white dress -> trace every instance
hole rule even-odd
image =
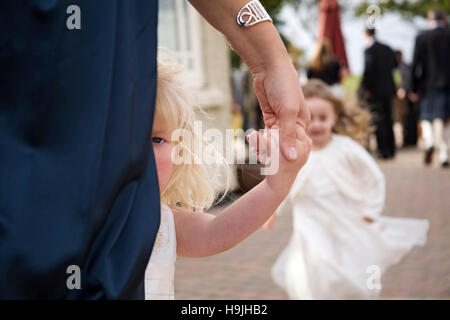
[[[172,211],[167,205],[161,204],[161,220],[159,229],[155,241],[151,256],[145,271],[145,300],[174,300],[174,276],[176,256],[176,237],[174,220]]]
[[[293,212],[293,232],[289,244],[280,255],[272,268],[272,279],[286,291],[290,299],[365,299],[376,298],[380,292],[379,287],[368,284],[370,276],[376,271],[381,275],[391,266],[398,263],[415,245],[425,245],[429,224],[428,220],[408,218],[398,218],[381,216],[385,199],[385,182],[383,174],[374,160],[363,148],[349,137],[333,134],[330,142],[322,150],[312,151],[307,162],[298,175],[288,196],[279,209],[278,213]],[[363,221],[362,217],[369,217],[375,220],[372,224]]]

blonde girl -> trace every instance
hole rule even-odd
[[[273,213],[288,193],[296,175],[305,162],[310,150],[310,141],[301,126],[297,127],[296,151],[299,156],[295,162],[287,161],[279,152],[279,169],[276,174],[269,176],[234,203],[214,215],[205,212],[211,205],[216,197],[213,179],[198,150],[205,150],[197,146],[204,144],[203,138],[196,133],[193,127],[195,121],[199,119],[197,106],[194,93],[187,87],[181,76],[182,67],[175,63],[160,61],[158,63],[158,78],[156,108],[152,136],[153,148],[157,166],[159,185],[161,192],[161,223],[149,263],[145,273],[145,285],[146,299],[174,299],[174,267],[176,256],[203,257],[217,254],[234,246],[260,227]],[[278,144],[269,143],[265,152],[277,152],[279,148]],[[251,140],[264,138],[261,134],[255,133]],[[183,132],[182,139],[178,139],[178,135],[173,132]]]

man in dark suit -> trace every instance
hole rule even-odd
[[[420,120],[425,147],[425,154],[424,161],[428,166],[432,161],[432,156],[435,148],[439,149],[439,159],[442,167],[449,167],[448,148],[448,140],[450,137],[450,125],[448,121],[450,117],[450,30],[446,27],[445,14],[440,10],[435,9],[429,11],[428,18],[430,29],[418,35],[416,39],[412,68],[412,91],[421,95],[420,110]]]
[[[397,64],[395,56],[393,52],[388,46],[378,42],[375,38],[375,29],[366,29],[365,36],[367,47],[364,53],[365,59],[365,65],[363,77],[360,88],[362,96],[369,106],[376,132],[378,152],[378,158],[387,159],[394,157],[395,153],[395,148],[392,119],[391,114],[393,97],[396,91],[393,79],[392,73]]]
[[[395,53],[398,63],[397,68],[400,74],[401,84],[397,91],[397,98],[399,99],[399,103],[402,107],[402,118],[401,120],[404,127],[404,141],[403,146],[416,146],[417,142],[417,127],[419,107],[414,95],[411,95],[411,65],[404,62],[402,52],[396,49]]]

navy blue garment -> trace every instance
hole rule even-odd
[[[37,299],[144,299],[144,272],[150,256],[160,219],[160,202],[156,171],[151,142],[151,131],[156,89],[157,0],[79,0],[16,0],[0,2],[0,298]],[[65,22],[71,15],[65,11],[72,3],[81,9],[81,30],[69,30]],[[81,274],[81,289],[69,289],[66,282],[76,283],[71,276],[77,273],[67,271],[70,265],[80,266]]]
[[[435,89],[429,89],[424,92],[424,95],[420,102],[420,119],[425,120],[432,121],[436,119],[441,119],[445,120],[450,118],[450,90],[442,89],[441,90]]]

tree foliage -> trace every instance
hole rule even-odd
[[[288,4],[288,3],[293,5],[296,6],[302,1],[300,0],[260,0],[266,10],[272,18],[275,24],[278,24],[279,22],[278,18],[278,14],[283,6],[283,5]]]

